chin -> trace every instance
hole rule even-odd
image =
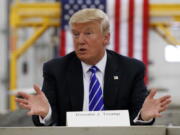
[[[78,57],[80,60],[86,63],[88,60],[87,58],[83,57]]]
[[[91,66],[89,58],[84,56],[78,56],[78,58],[82,61],[87,64],[90,64]]]

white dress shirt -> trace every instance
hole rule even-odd
[[[88,70],[94,65],[89,65],[81,61],[83,73],[84,92],[83,110],[84,111],[89,111],[89,90],[90,80],[91,72]],[[100,83],[101,89],[102,87],[102,91],[103,93],[104,83],[104,78],[105,70],[107,59],[107,53],[105,50],[105,54],[101,60],[95,65],[95,66],[100,70],[96,72],[96,75]],[[48,108],[50,108],[48,113],[46,117],[43,120],[40,116],[39,119],[40,119],[40,123],[47,125],[49,125],[52,121],[51,119],[52,111],[51,107]],[[137,116],[134,120],[135,124],[137,122],[145,123],[148,123],[152,121],[153,120],[145,121],[139,120],[140,111]]]

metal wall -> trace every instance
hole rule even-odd
[[[180,107],[180,97],[179,99],[180,93],[180,83],[179,85],[180,79],[180,62],[167,62],[165,58],[165,48],[168,44],[164,39],[153,30],[151,29],[149,34],[149,59],[151,64],[149,66],[149,75],[150,77],[149,88],[159,88],[163,91],[159,91],[158,96],[166,94],[170,94],[172,97],[172,102],[171,106],[175,106]],[[151,3],[180,3],[180,1],[178,0],[150,0]],[[175,30],[172,26],[171,30],[180,42],[179,36],[180,38],[180,24],[179,27],[178,26]]]
[[[44,33],[42,37],[37,41],[33,47],[32,47],[24,54],[18,59],[17,78],[17,88],[24,88],[22,89],[30,88],[34,85],[32,84],[38,84],[40,87],[42,84],[42,78],[43,80],[42,73],[42,67],[44,62],[52,58],[53,56],[53,46],[51,42],[52,35],[53,31],[53,29],[50,29]],[[30,37],[33,33],[33,29],[29,28],[25,28],[27,29],[23,29],[19,30],[19,39],[18,46],[21,46],[23,42]]]
[[[7,106],[7,85],[8,77],[7,73],[8,63],[8,19],[7,21],[8,13],[8,1],[6,0],[0,0],[0,113],[2,113],[6,112]]]

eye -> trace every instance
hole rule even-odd
[[[91,32],[85,32],[85,35],[91,35],[93,33]]]
[[[79,33],[74,32],[73,35],[74,37],[78,37],[79,35]]]

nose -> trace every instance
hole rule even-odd
[[[80,44],[84,44],[85,42],[85,36],[82,34],[80,34],[78,40]]]

